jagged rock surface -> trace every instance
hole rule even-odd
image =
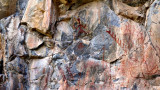
[[[1,19],[10,15],[16,12],[16,6],[17,0],[0,0],[0,19]],[[11,4],[11,2],[12,2],[12,3]]]
[[[0,67],[0,90],[74,90],[160,90],[160,31],[160,0],[83,0],[13,0],[13,3],[8,3],[8,0],[0,0]],[[3,13],[2,11],[6,11],[6,7],[12,7],[12,11],[8,10],[8,14]]]

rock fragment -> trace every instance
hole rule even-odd
[[[39,47],[43,42],[43,41],[40,37],[38,33],[34,32],[35,33],[31,32],[33,33],[30,32],[26,34],[26,38],[25,42],[27,46],[28,49],[34,49]]]
[[[57,18],[56,13],[57,15],[56,10],[56,8],[55,3],[51,0],[29,0],[28,3],[26,10],[21,22],[23,23],[27,23],[27,25],[33,29],[35,29],[39,32],[43,34],[52,34],[47,32],[53,32],[50,30],[54,30],[52,29],[55,28],[50,26],[53,24],[53,27],[56,21],[56,16]]]

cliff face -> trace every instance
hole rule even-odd
[[[160,0],[86,0],[10,0],[0,0],[0,90],[77,90],[153,90],[160,90],[160,11]]]

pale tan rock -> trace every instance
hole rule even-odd
[[[32,60],[32,61],[29,68],[30,74],[29,72],[30,76],[29,78],[30,82],[30,89],[32,90],[33,88],[33,90],[37,87],[42,88],[40,89],[49,88],[45,86],[47,85],[50,78],[49,75],[50,77],[51,67],[50,65],[49,65],[51,61],[51,57],[46,57],[42,59],[36,59]],[[40,86],[38,85],[41,84]]]
[[[115,13],[119,15],[124,16],[124,17],[135,21],[138,22],[142,21],[143,18],[144,20],[145,15],[146,7],[147,9],[149,5],[145,5],[140,7],[132,7],[126,4],[116,0],[112,0],[112,5],[111,5],[113,8]],[[96,1],[92,0],[94,1],[83,5],[79,7],[74,9],[75,10],[69,11],[69,9],[66,13],[66,15],[62,15],[60,16],[60,20],[64,18],[67,19],[65,18],[69,18],[75,15],[76,13],[77,12],[82,10],[86,8],[90,11],[91,10],[94,8],[95,11],[93,12],[97,12],[99,10],[100,11],[101,9],[103,10],[103,7],[102,9],[101,6],[102,7],[104,3],[99,2],[101,1]],[[96,6],[98,7],[92,7],[93,6],[97,5]],[[97,8],[99,9],[97,10],[96,10],[96,8]],[[99,15],[100,12],[99,12],[98,12]],[[96,16],[96,14],[93,15]],[[92,19],[97,19],[95,18],[94,18]],[[99,8],[101,8],[100,10]]]
[[[0,35],[0,62],[2,59],[4,50],[3,45],[4,41],[3,43],[2,39],[3,38],[1,34]]]
[[[43,34],[47,34],[48,30],[49,31],[51,24],[55,24],[56,18],[56,8],[53,2],[51,1],[53,0],[29,0],[28,3],[26,10],[21,22],[23,23],[27,23],[29,27],[34,28],[38,31]]]
[[[146,24],[145,22],[147,30],[148,33],[152,43],[157,52],[157,55],[160,56],[160,45],[159,47],[160,43],[160,29],[159,31],[160,25],[160,5],[157,3],[160,3],[160,1],[156,0],[155,0],[148,10],[147,12],[146,19]]]
[[[61,3],[66,4],[68,2],[65,0],[60,0]]]
[[[17,17],[12,17],[8,27],[7,26],[8,33],[8,37],[11,41],[11,39],[15,39],[15,38],[17,35],[18,31],[18,27],[20,23],[20,19],[17,15]]]
[[[28,33],[27,33],[25,42],[27,46],[28,49],[34,49],[41,45],[43,42],[43,41],[40,37],[36,32],[30,32]]]
[[[84,64],[86,63],[82,62],[78,62],[76,65],[76,67],[79,72],[83,72],[85,69]]]
[[[151,39],[153,44],[157,50],[160,56],[160,45],[159,47],[160,43],[160,32],[159,27],[160,29],[160,24],[157,23],[157,24],[152,23],[151,28],[151,30],[149,30],[150,36]]]
[[[136,80],[136,78],[141,78],[146,79],[150,78],[154,75],[159,75],[159,59],[158,54],[149,40],[149,36],[145,34],[144,27],[139,24],[132,21],[127,22],[121,23],[121,29],[118,31],[117,29],[116,35],[117,39],[118,37],[121,43],[120,45],[125,52],[126,54],[121,60],[121,65],[120,69],[122,76],[126,77],[125,78],[124,83],[123,83],[126,87],[130,87]],[[114,36],[113,34],[112,36]]]
[[[128,5],[118,1],[119,0],[113,0],[113,7],[116,14],[123,16],[132,20],[141,21],[142,18],[144,18],[144,13],[142,13],[142,10],[141,12],[140,7],[134,7],[128,6]]]
[[[30,76],[31,75],[30,79],[31,81],[37,79],[41,77],[39,76],[41,76],[46,73],[42,70],[45,69],[47,69],[49,64],[51,61],[50,57],[46,57],[42,59],[36,59],[32,60],[32,64],[31,62],[29,69],[31,70]],[[38,76],[38,74],[39,74],[39,75]]]

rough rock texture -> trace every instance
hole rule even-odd
[[[11,3],[7,0],[0,0],[0,72],[0,90],[159,90],[160,88],[160,29],[160,0],[16,0]],[[11,7],[15,10],[6,10],[6,7]],[[1,12],[2,11],[9,12],[8,14]]]
[[[1,19],[10,15],[14,13],[15,13],[16,9],[16,6],[17,0],[0,0],[0,19]],[[11,4],[11,2],[12,2],[12,3]]]
[[[51,29],[51,24],[53,24],[54,26],[56,19],[57,12],[56,9],[55,2],[54,2],[51,0],[29,0],[27,6],[27,7],[21,22],[23,23],[27,23],[28,27],[33,28],[42,33],[43,34],[47,34],[48,30]]]

